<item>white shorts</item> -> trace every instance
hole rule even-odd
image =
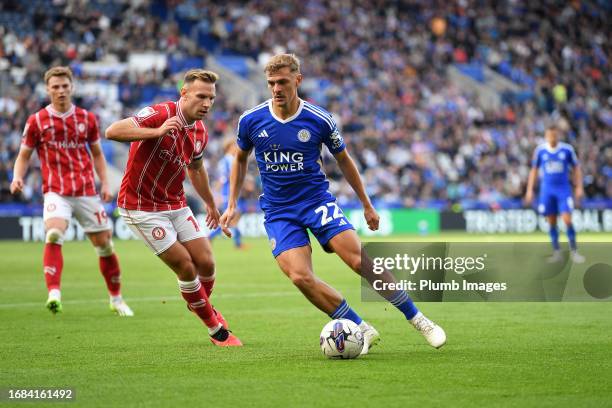
[[[62,218],[69,222],[71,221],[73,214],[83,229],[87,233],[93,233],[113,229],[109,221],[102,202],[98,195],[92,196],[64,196],[53,192],[49,192],[44,195],[43,221],[53,218]]]
[[[165,251],[178,240],[180,242],[185,242],[199,238],[205,238],[206,234],[200,227],[189,206],[176,210],[153,212],[130,210],[118,208],[119,214],[124,218],[125,222],[136,236],[140,237],[153,252],[158,255]]]

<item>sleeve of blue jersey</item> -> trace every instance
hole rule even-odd
[[[248,120],[244,116],[239,119],[237,127],[237,144],[240,149],[244,151],[249,151],[252,149],[253,145],[249,137],[248,130]]]

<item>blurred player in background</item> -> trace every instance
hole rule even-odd
[[[219,77],[215,72],[202,70],[190,70],[185,75],[178,102],[170,101],[144,108],[135,116],[115,122],[105,131],[108,139],[131,143],[127,166],[118,197],[119,212],[132,231],[165,263],[174,271],[178,278],[179,289],[190,311],[196,314],[208,328],[211,341],[217,346],[241,346],[240,340],[227,330],[227,323],[209,302],[215,280],[215,264],[210,244],[187,204],[183,188],[185,168],[195,189],[203,200],[207,211],[206,223],[209,228],[217,228],[220,214],[215,204],[206,169],[203,164],[204,150],[208,141],[208,132],[202,120],[212,107],[216,94],[215,84]]]
[[[215,184],[218,198],[219,208],[222,212],[227,209],[230,190],[230,175],[233,162],[237,151],[237,147],[233,139],[227,139],[223,141],[224,156],[219,160],[217,172],[219,177]],[[235,215],[229,226],[234,243],[235,248],[240,249],[247,249],[241,240],[242,234],[237,224],[244,210],[244,200],[239,198],[237,204]],[[208,239],[212,240],[223,232],[220,227],[211,232]]]
[[[44,80],[51,103],[28,118],[24,131],[22,144],[14,168],[14,176],[10,189],[13,194],[22,192],[25,176],[32,153],[36,149],[40,161],[43,181],[44,205],[43,216],[46,233],[43,261],[43,267],[48,293],[47,308],[54,313],[62,312],[60,285],[63,266],[62,246],[65,233],[73,214],[91,241],[99,257],[99,265],[110,295],[110,308],[120,316],[133,316],[133,312],[122,298],[120,288],[120,266],[112,243],[112,230],[101,200],[108,201],[112,198],[107,181],[106,162],[101,148],[97,121],[94,114],[72,104],[73,78],[71,70],[66,67],[53,67],[45,73]],[[94,175],[94,168],[100,180],[100,196],[96,194]]]
[[[364,333],[364,355],[379,339],[379,333],[354,311],[340,293],[314,275],[311,256],[312,251],[308,234],[309,229],[327,252],[334,252],[355,272],[362,274],[361,243],[353,227],[336,203],[336,199],[328,190],[329,184],[322,169],[321,149],[324,143],[334,156],[340,169],[363,205],[365,218],[371,230],[378,230],[379,217],[366,192],[355,163],[347,152],[345,143],[331,115],[326,111],[299,98],[297,90],[302,80],[299,61],[294,55],[283,54],[272,57],[265,68],[267,83],[272,95],[271,99],[245,112],[239,119],[237,143],[239,147],[231,175],[231,190],[228,208],[221,218],[221,225],[228,226],[237,208],[237,200],[247,169],[249,154],[254,148],[263,188],[260,204],[265,214],[265,226],[273,253],[281,269],[314,305],[334,319],[347,318],[358,324]],[[399,309],[432,346],[441,347],[446,341],[445,332],[419,311],[405,291],[397,290],[382,295]]]
[[[551,126],[546,129],[545,135],[546,143],[540,144],[534,152],[526,190],[525,202],[529,205],[532,203],[535,184],[539,173],[540,187],[538,207],[538,212],[546,217],[549,224],[549,233],[554,252],[549,261],[554,262],[562,260],[559,242],[559,234],[557,224],[557,220],[559,213],[566,226],[566,231],[570,248],[572,262],[581,263],[585,261],[584,257],[577,252],[576,232],[572,223],[572,214],[575,204],[578,204],[584,195],[582,172],[575,151],[571,145],[559,141],[559,129],[555,126]],[[575,190],[572,193],[572,178]]]

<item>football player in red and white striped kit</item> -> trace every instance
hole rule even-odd
[[[220,216],[211,191],[207,171],[203,164],[204,150],[208,141],[207,129],[202,121],[212,107],[216,94],[216,82],[219,76],[214,72],[196,69],[186,72],[178,101],[170,101],[144,108],[134,116],[114,123],[106,130],[107,139],[131,143],[127,166],[118,197],[119,212],[132,231],[165,263],[176,273],[181,294],[187,303],[188,309],[198,316],[207,327],[212,343],[219,346],[241,346],[241,341],[229,331],[221,314],[213,308],[209,301],[215,280],[215,267],[211,246],[186,202],[183,186],[186,169],[193,186],[204,202],[207,214],[206,221],[208,228],[217,228]],[[223,233],[232,234],[225,228]]]
[[[73,213],[92,243],[99,257],[99,265],[110,295],[110,309],[121,316],[133,316],[133,312],[122,298],[120,288],[120,266],[112,243],[112,230],[101,200],[109,201],[112,197],[107,180],[105,159],[101,148],[98,126],[94,114],[72,104],[73,78],[71,70],[67,67],[53,67],[45,73],[44,80],[51,103],[28,118],[24,132],[21,147],[15,162],[13,179],[10,188],[13,194],[20,193],[24,187],[24,179],[32,153],[36,149],[40,162],[43,182],[44,204],[43,216],[46,233],[43,261],[43,267],[48,293],[47,308],[54,313],[62,312],[60,285],[63,264],[62,247],[64,235]],[[94,168],[101,182],[100,197],[95,191]],[[91,151],[90,156],[87,145]]]

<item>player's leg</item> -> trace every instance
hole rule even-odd
[[[215,264],[211,246],[189,207],[186,207],[170,213],[170,218],[173,226],[177,234],[177,240],[186,250],[193,265],[195,275],[194,280],[198,282],[200,289],[204,295],[204,299],[207,303],[206,314],[207,312],[209,307],[218,322],[224,330],[215,334],[211,338],[215,344],[222,345],[237,345],[241,342],[233,336],[225,333],[228,328],[228,324],[221,313],[214,309],[209,300],[215,281]],[[188,309],[197,314],[197,312],[189,303]],[[215,340],[220,340],[231,344],[225,344],[215,343]]]
[[[566,226],[566,232],[568,239],[572,261],[576,263],[582,263],[586,260],[577,250],[576,233],[575,228],[572,222],[572,212],[574,208],[573,199],[571,195],[571,191],[569,191],[559,198],[559,210],[561,214],[561,217]]]
[[[241,217],[242,213],[238,210],[236,215],[233,219],[231,224],[230,225],[230,229],[232,233],[232,240],[233,238],[235,248],[240,249],[244,249],[244,247],[242,241],[242,233],[239,227],[238,228],[238,223]]]
[[[277,263],[283,272],[304,295],[308,300],[320,310],[334,318],[348,318],[357,322],[357,324],[361,323],[361,319],[356,313],[352,312],[339,292],[314,275],[311,257],[311,247],[308,245],[292,248],[282,252],[276,258]],[[334,316],[335,312],[340,309],[347,309],[347,315],[338,316]]]
[[[133,312],[124,300],[121,294],[121,271],[118,258],[115,252],[112,237],[112,227],[110,223],[101,200],[98,196],[88,196],[84,197],[74,197],[68,198],[74,210],[75,217],[89,238],[99,258],[98,262],[100,271],[105,281],[109,294],[109,304],[110,310],[121,316],[134,316]]]
[[[207,239],[199,237],[197,238],[182,242],[182,243],[189,253],[193,261],[196,271],[196,275],[208,298],[211,297],[215,282],[216,277],[214,257],[210,243]],[[219,322],[227,329],[229,326],[222,314],[213,307],[213,310]],[[179,232],[179,238],[181,235]]]
[[[61,196],[55,193],[47,193],[44,197],[44,201],[43,218],[46,232],[43,256],[43,270],[48,293],[48,298],[45,306],[54,314],[62,311],[61,296],[61,277],[63,269],[63,260],[62,247],[64,239],[64,235],[72,215],[72,209],[69,203]]]
[[[554,254],[547,260],[550,262],[557,262],[562,259],[559,242],[559,235],[557,222],[558,210],[557,202],[555,196],[549,192],[541,191],[538,206],[538,211],[540,214],[545,216],[549,225],[549,235]]]
[[[362,257],[362,247],[359,238],[353,229],[346,229],[333,236],[323,247],[334,252],[352,269],[367,280],[371,284],[376,280],[382,280],[387,283],[397,282],[390,272],[386,271],[382,274],[374,274],[371,260],[366,257]],[[429,344],[434,347],[438,348],[444,345],[446,341],[446,336],[444,330],[426,317],[420,312],[406,292],[402,290],[382,290],[377,292],[399,310],[412,325],[425,337]],[[364,261],[368,264],[362,265]]]
[[[190,310],[207,326],[210,337],[213,344],[221,346],[240,346],[241,342],[234,336],[219,322],[206,293],[197,276],[197,271],[196,266],[187,248],[181,243],[175,240],[171,246],[159,254],[160,259],[174,271],[177,276],[179,289]],[[197,240],[204,241],[204,237]]]

